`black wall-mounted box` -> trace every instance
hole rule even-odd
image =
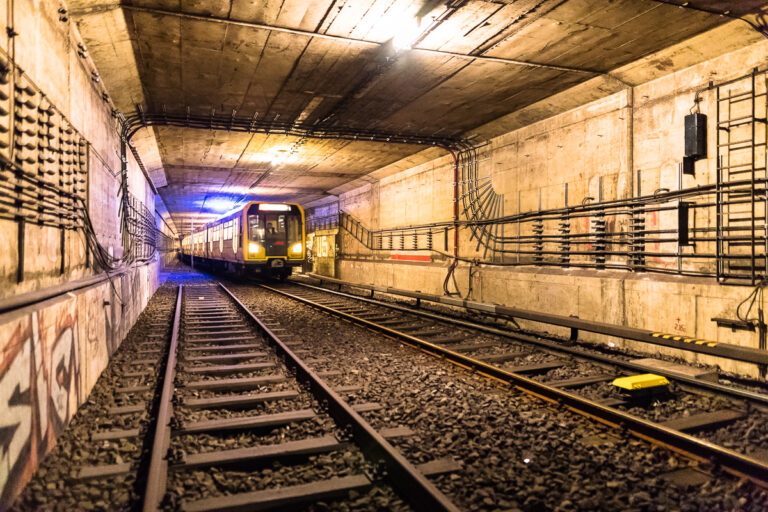
[[[685,115],[685,156],[694,158],[695,159],[706,158],[707,152],[706,144],[707,140],[706,126],[707,118],[706,114],[697,113]]]
[[[691,245],[689,229],[689,216],[691,203],[681,201],[678,205],[678,242],[679,246],[686,246]]]
[[[696,158],[687,156],[683,158],[682,169],[683,174],[688,175],[695,175],[695,166]]]

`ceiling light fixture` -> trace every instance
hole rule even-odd
[[[272,166],[276,166],[285,163],[292,156],[293,152],[290,147],[280,146],[272,149],[269,154],[269,162]]]
[[[393,27],[395,33],[391,40],[394,48],[399,51],[407,50],[411,49],[413,45],[419,37],[421,33],[421,26],[423,18],[415,18],[409,17],[405,19],[395,20]]]

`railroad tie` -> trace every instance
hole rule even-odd
[[[197,421],[184,423],[178,432],[184,434],[214,432],[233,430],[244,430],[274,427],[308,420],[317,416],[317,413],[311,409],[301,409],[293,411],[282,413],[260,415]]]

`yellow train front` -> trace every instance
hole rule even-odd
[[[306,241],[304,211],[297,203],[273,203],[253,201],[226,214],[215,221],[204,225],[182,239],[182,258],[186,263],[216,271],[232,272],[242,275],[258,275],[283,279],[290,275],[293,267],[302,265],[306,255]]]

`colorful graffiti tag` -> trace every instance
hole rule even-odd
[[[3,326],[0,359],[0,485],[3,489],[0,503],[6,503],[15,496],[37,466],[41,457],[51,449],[58,433],[63,429],[74,414],[82,398],[80,382],[77,301],[73,299],[39,312],[33,312]]]
[[[0,317],[0,512],[8,507],[32,476],[45,455],[54,447],[57,437],[64,429],[86,398],[117,348],[157,287],[158,266],[154,264],[139,267],[114,281],[115,288],[105,283],[76,294],[68,294],[34,311],[10,313]]]

